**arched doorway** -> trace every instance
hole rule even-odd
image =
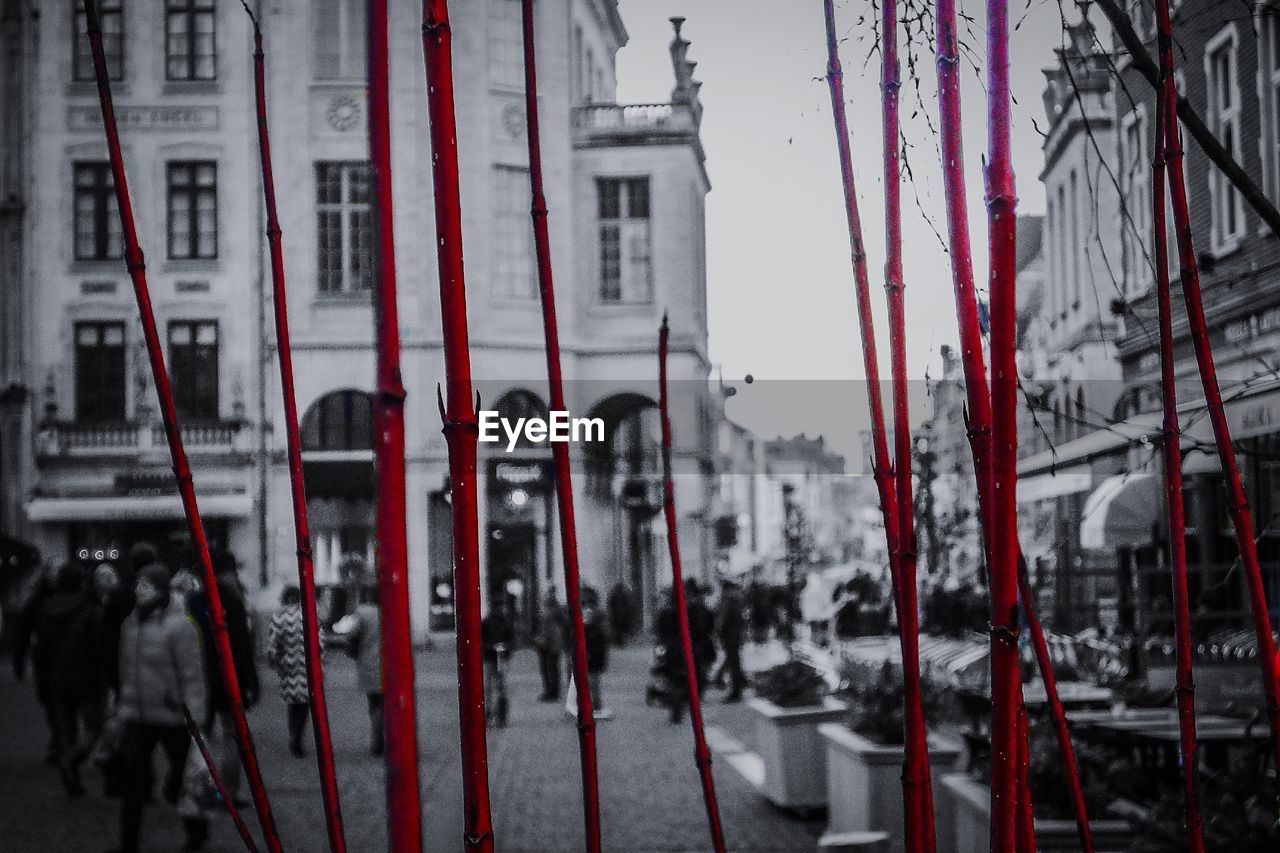
[[[354,601],[358,585],[373,578],[376,499],[374,476],[372,399],[368,392],[343,388],[323,395],[306,411],[300,426],[305,486],[317,584],[325,594],[326,608],[321,620],[328,625],[345,614]]]

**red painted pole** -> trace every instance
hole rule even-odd
[[[224,613],[175,408],[172,391],[151,303],[143,253],[139,243],[108,76],[96,0],[83,0],[88,38],[90,44],[110,162],[125,244],[125,259],[132,283],[177,485],[194,550],[202,570],[215,648],[223,685],[227,695],[239,753],[251,791],[263,836],[269,852],[279,853],[281,847],[244,710],[230,645]]]
[[[989,151],[986,179],[989,227],[993,444],[990,464],[991,504],[989,565],[992,606],[991,660],[992,676],[992,793],[991,842],[993,851],[1012,851],[1015,842],[1019,672],[1018,661],[1017,564],[1018,557],[1016,492],[1017,426],[1016,313],[1016,198],[1010,152],[1010,107],[1007,0],[988,0],[988,49],[987,72]]]
[[[1183,152],[1175,110],[1168,109],[1170,94],[1166,90],[1164,115],[1167,176],[1181,269],[1180,273],[1191,338],[1198,366],[1208,414],[1213,430],[1229,499],[1229,509],[1248,591],[1262,672],[1266,711],[1271,734],[1274,766],[1280,771],[1280,683],[1277,679],[1276,651],[1265,590],[1262,579],[1251,513],[1243,485],[1224,408],[1206,325],[1197,260],[1192,236],[1183,167]],[[1156,0],[1157,20],[1160,36],[1162,73],[1168,81],[1173,79],[1174,69],[1171,25],[1167,0]]]
[[[267,115],[265,64],[262,33],[258,21],[246,2],[241,0],[253,26],[255,103],[263,187],[267,221],[266,233],[271,263],[275,322],[294,522],[310,707],[327,832],[331,851],[345,853],[346,848],[324,686],[324,675],[319,637],[314,574],[302,466],[301,449],[288,322],[287,296],[282,248],[282,236],[275,192]]]
[[[932,853],[936,847],[926,723],[923,712],[919,665],[916,575],[917,561],[912,492],[912,434],[909,420],[901,220],[901,182],[899,148],[900,121],[899,110],[900,74],[898,54],[897,0],[882,0],[881,57],[882,127],[886,239],[885,286],[888,306],[895,455],[894,464],[898,528],[898,629],[903,664],[905,765],[902,778],[904,803],[904,842],[907,853]]]
[[[669,328],[665,312],[659,336],[659,378],[663,468],[664,474],[664,514],[668,532],[667,540],[672,569],[672,589],[673,605],[683,651],[691,724],[695,742],[695,758],[700,777],[713,848],[718,853],[725,853],[725,845],[711,767],[712,759],[705,737],[697,679],[689,626],[683,575],[679,548],[677,520],[675,508],[672,463],[672,435],[669,414],[667,364]]]
[[[582,777],[586,851],[597,853],[601,847],[596,739],[590,690],[584,627],[580,599],[580,581],[575,519],[568,443],[551,443],[563,556],[566,596],[570,615],[574,681],[577,697],[580,763]],[[532,201],[531,210],[548,370],[550,408],[554,411],[566,411],[556,315],[547,208],[544,190],[538,112],[534,12],[533,0],[521,0],[524,44],[526,115]]]
[[[376,553],[380,605],[381,649],[389,848],[396,853],[416,853],[422,849],[418,762],[416,704],[408,588],[404,403],[406,395],[401,376],[394,239],[389,94],[389,28],[387,0],[368,0],[368,124],[371,187],[373,192],[377,241],[375,307],[377,362],[373,413],[375,433],[375,473],[377,486]]]
[[[467,849],[492,851],[494,843],[488,782],[482,653],[480,635],[480,594],[477,504],[477,419],[473,402],[465,291],[456,121],[451,54],[451,33],[447,0],[423,0],[423,41],[427,81],[439,281],[448,404],[440,402],[448,446],[453,523],[455,598],[464,806],[464,843]]]
[[[184,704],[183,713],[187,728],[200,754],[213,782],[216,791],[227,811],[239,836],[250,853],[258,853],[258,849],[232,798],[228,794],[199,727],[191,716],[188,708]]]
[[[1152,167],[1153,189],[1153,255],[1156,265],[1157,304],[1159,317],[1163,419],[1162,453],[1165,476],[1166,505],[1175,619],[1176,687],[1180,740],[1180,760],[1183,772],[1187,840],[1190,853],[1203,853],[1204,845],[1197,786],[1196,728],[1191,650],[1186,548],[1186,532],[1182,475],[1181,430],[1177,410],[1176,376],[1173,345],[1172,312],[1165,209],[1166,195],[1165,172],[1168,144],[1164,117],[1175,97],[1173,76],[1161,80],[1156,109],[1156,143]]]
[[[955,0],[939,0],[936,15],[937,69],[941,118],[941,150],[953,279],[968,407],[968,432],[977,483],[984,542],[989,549],[991,541],[990,519],[991,507],[990,454],[992,431],[992,409],[977,308],[968,220],[962,136],[959,60]],[[1024,615],[1047,696],[1049,711],[1072,797],[1075,819],[1083,853],[1092,853],[1094,847],[1078,769],[1042,626],[1038,619],[1023,560],[1019,557],[1019,591]]]

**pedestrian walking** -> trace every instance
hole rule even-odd
[[[119,655],[121,631],[124,621],[132,610],[134,605],[132,590],[122,577],[119,569],[111,563],[103,562],[95,568],[92,581],[93,594],[101,609],[99,662],[102,667],[102,676],[107,693],[108,704],[113,704],[119,689]]]
[[[650,692],[657,701],[668,708],[670,723],[675,724],[681,722],[688,702],[688,693],[684,653],[671,592],[669,588],[660,593],[660,603],[655,613],[654,626],[656,646],[653,673],[657,680]]]
[[[772,621],[772,605],[770,591],[758,578],[753,578],[748,586],[747,595],[747,602],[752,640],[757,645],[762,645],[767,642]]]
[[[728,677],[728,691],[724,702],[739,702],[746,685],[746,677],[743,669],[741,653],[746,631],[745,605],[737,583],[726,577],[722,582],[716,617],[717,634],[724,654],[715,679],[718,685],[723,677]]]
[[[366,696],[370,727],[370,754],[376,758],[384,754],[385,736],[383,716],[383,688],[381,668],[380,603],[377,585],[365,585],[359,589],[356,610],[336,622],[333,630],[343,638],[346,652],[356,663],[358,689]]]
[[[101,608],[86,587],[85,567],[79,561],[61,565],[54,577],[52,590],[42,601],[36,617],[34,667],[41,677],[53,727],[56,764],[65,790],[73,797],[85,793],[79,770],[102,729],[105,685],[100,657]]]
[[[543,688],[539,701],[548,702],[559,702],[561,695],[561,659],[567,641],[568,619],[564,609],[553,592],[548,594],[534,642],[539,656],[539,665]]]
[[[507,612],[507,597],[503,595],[495,598],[488,613],[481,622],[482,653],[485,678],[485,706],[487,719],[502,727],[506,724],[508,713],[508,701],[505,678],[505,664],[511,654],[514,641],[514,628]]]
[[[607,670],[610,638],[608,618],[601,606],[598,593],[592,587],[584,587],[581,591],[589,691],[591,696],[594,719],[612,719],[613,713],[603,702],[602,689],[603,673]]]
[[[156,562],[139,570],[135,584],[136,607],[123,624],[121,633],[119,714],[124,725],[122,750],[125,764],[121,816],[121,843],[116,853],[134,853],[138,850],[145,805],[151,796],[154,750],[159,744],[169,761],[162,792],[166,802],[178,802],[190,743],[183,713],[184,705],[196,720],[206,715],[206,683],[198,630],[179,608],[171,606],[168,569]]]
[[[709,680],[709,675],[716,658],[715,633],[715,616],[706,603],[706,592],[696,579],[691,578],[686,581],[686,606],[698,688],[700,692],[704,690]]]
[[[45,763],[56,765],[59,757],[57,729],[49,686],[50,673],[34,658],[33,651],[36,625],[44,602],[53,592],[58,567],[46,564],[32,583],[24,604],[18,609],[14,619],[13,647],[11,664],[15,678],[19,681],[25,680],[29,661],[37,702],[41,707],[48,731],[48,737],[45,755]]]
[[[203,846],[209,835],[209,825],[219,804],[210,774],[199,752],[188,747],[187,758],[182,774],[181,793],[175,808],[182,819],[185,838],[184,850],[198,850]],[[203,584],[198,575],[187,565],[174,573],[169,585],[170,609],[176,614],[191,621],[199,632],[202,648],[206,650],[212,646],[214,639],[206,601],[202,594]]]
[[[606,604],[613,643],[621,648],[625,645],[629,637],[634,633],[636,612],[634,599],[630,590],[622,581],[618,581],[611,589],[606,600]]]
[[[295,585],[287,585],[282,592],[280,607],[273,613],[269,626],[266,652],[268,662],[279,678],[281,697],[286,706],[289,752],[296,757],[304,757],[305,751],[302,740],[310,709],[304,628],[300,589]]]

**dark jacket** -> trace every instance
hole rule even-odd
[[[722,645],[732,647],[742,646],[746,627],[746,620],[744,616],[744,604],[742,596],[735,588],[725,588],[720,599],[717,616],[717,624],[718,636]]]
[[[490,663],[496,663],[498,659],[497,645],[505,645],[504,659],[510,656],[513,650],[514,636],[514,628],[511,621],[497,610],[491,610],[484,618],[481,625],[482,652],[484,660]]]
[[[124,589],[118,589],[104,602],[99,602],[102,615],[99,632],[101,648],[100,657],[105,685],[113,690],[119,690],[119,655],[122,625],[134,607],[133,593]]]
[[[260,683],[246,608],[242,596],[234,584],[220,581],[218,587],[239,688],[244,706],[248,708],[254,704],[260,692]],[[203,592],[191,597],[188,605],[192,618],[198,626],[203,640],[205,669],[208,689],[208,709],[210,713],[230,711],[230,703],[222,682],[221,669],[213,634],[208,599]]]
[[[101,695],[104,685],[100,638],[102,611],[96,601],[86,593],[78,589],[53,592],[42,601],[36,619],[34,634],[36,645],[33,661],[37,674],[51,697],[76,700],[88,699]]]
[[[598,608],[591,608],[584,615],[584,634],[586,653],[587,668],[589,672],[602,672],[606,670],[608,665],[608,651],[610,636],[606,614]]]

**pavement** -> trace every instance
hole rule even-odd
[[[670,725],[665,711],[643,703],[651,650],[644,644],[613,651],[604,683],[605,700],[615,717],[597,724],[604,849],[616,851],[702,851],[710,848],[689,723]],[[576,729],[560,703],[540,703],[536,656],[528,650],[515,653],[509,668],[510,721],[506,728],[489,730],[490,783],[498,851],[581,851],[583,834]],[[0,849],[14,853],[94,852],[111,848],[116,838],[118,801],[103,798],[96,773],[86,771],[89,795],[73,800],[65,795],[52,768],[42,762],[48,732],[29,684],[16,683],[7,660],[0,662]],[[425,847],[429,852],[462,850],[462,798],[454,650],[445,644],[416,656],[420,759]],[[386,850],[386,824],[383,765],[367,755],[368,726],[364,698],[356,689],[354,666],[344,655],[326,659],[326,684],[346,834],[351,851]],[[264,668],[264,697],[249,716],[279,831],[287,851],[324,851],[327,846],[314,758],[291,758],[286,748],[285,714],[271,673]],[[713,768],[728,848],[737,851],[812,851],[825,821],[799,817],[772,807],[719,754]],[[723,692],[712,689],[703,704],[709,742],[750,750],[754,737],[752,713],[744,705],[722,703]],[[180,821],[167,804],[147,808],[144,850],[171,853],[181,847]],[[236,853],[244,849],[228,818],[216,815],[207,852]],[[778,647],[748,649],[747,661],[759,667],[783,657]],[[244,819],[254,826],[251,809]]]

